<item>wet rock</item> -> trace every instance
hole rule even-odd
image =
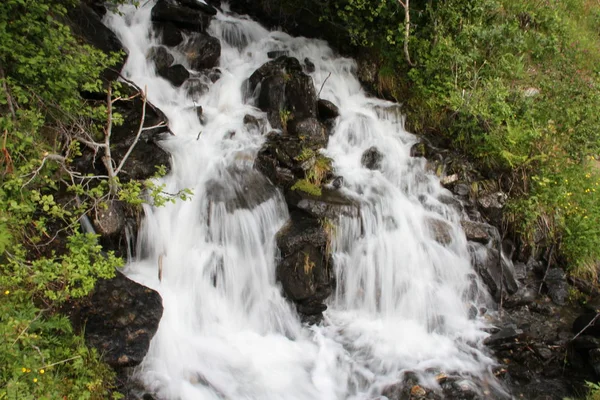
[[[322,99],[319,99],[317,103],[318,114],[319,120],[336,119],[339,115],[339,108],[334,104],[330,101]]]
[[[289,55],[289,51],[283,50],[274,50],[276,51],[271,51],[267,52],[267,55],[269,59],[275,59],[283,56],[287,56]]]
[[[164,70],[171,66],[174,61],[174,57],[168,51],[164,46],[154,46],[147,52],[146,58],[154,63],[156,70]]]
[[[151,18],[152,22],[166,23],[168,22],[180,29],[184,29],[196,32],[204,32],[208,26],[211,18],[213,14],[207,12],[196,8],[192,8],[179,4],[175,1],[169,0],[158,0],[151,13]]]
[[[326,307],[323,302],[332,292],[334,279],[332,261],[326,251],[328,239],[326,231],[316,219],[308,218],[301,212],[292,212],[290,220],[277,234],[276,238],[281,254],[281,259],[277,267],[277,278],[281,283],[285,295],[296,304],[299,312],[305,315],[320,315]]]
[[[181,50],[186,56],[191,68],[195,70],[209,69],[216,66],[220,57],[221,51],[221,45],[218,39],[205,34],[196,34],[188,39],[185,44],[181,46]]]
[[[212,179],[207,183],[206,188],[207,193],[211,201],[215,203],[224,203],[227,211],[231,213],[239,209],[252,209],[277,195],[276,189],[264,176],[254,169],[244,168],[228,168],[219,172],[216,177]]]
[[[335,189],[340,189],[342,188],[344,183],[344,179],[342,176],[338,176],[332,181],[331,186]]]
[[[267,113],[269,121],[274,128],[282,129],[287,120],[299,120],[317,116],[316,101],[316,94],[312,78],[304,73],[298,59],[284,56],[268,62],[255,71],[248,80],[248,88],[257,98],[257,106]]]
[[[420,142],[413,145],[410,150],[410,156],[413,157],[427,157],[427,146],[425,142]]]
[[[316,118],[312,118],[296,119],[296,118],[288,122],[287,129],[288,134],[299,138],[303,141],[307,141],[313,144],[316,144],[320,147],[325,147],[328,139],[325,128]]]
[[[366,168],[373,170],[381,169],[382,159],[383,161],[383,155],[377,148],[373,146],[366,150],[363,154],[361,158],[361,164]]]
[[[443,245],[449,245],[452,241],[452,228],[450,224],[445,221],[440,219],[428,218],[427,223],[433,237],[437,242]]]
[[[97,233],[103,236],[111,236],[120,233],[123,229],[126,223],[125,216],[121,203],[116,200],[106,202],[105,207],[98,207],[95,213],[93,223]]]
[[[170,82],[173,86],[178,87],[180,86],[189,78],[190,74],[184,66],[180,64],[177,64],[165,69],[163,69],[158,71],[158,74]]]
[[[453,186],[453,193],[459,196],[465,197],[470,195],[471,189],[469,185],[462,183],[460,183]]]
[[[199,120],[202,121],[203,119],[203,107],[201,106],[196,106],[195,108],[196,114]]]
[[[199,102],[202,96],[209,91],[210,87],[204,76],[200,78],[191,78],[186,80],[183,84],[183,88],[187,93],[188,97],[192,99],[195,102]]]
[[[489,229],[496,229],[486,224],[472,221],[464,220],[460,222],[463,229],[468,240],[486,244],[491,241],[491,237],[489,233]]]
[[[481,211],[485,216],[493,225],[500,226],[502,221],[503,210],[507,197],[506,193],[500,192],[495,192],[480,196],[477,200],[477,202]]]
[[[357,217],[359,213],[359,205],[346,197],[338,191],[323,188],[321,196],[314,196],[299,190],[286,191],[286,199],[289,205],[304,211],[314,217],[322,220],[325,219],[334,220],[343,215]]]
[[[556,305],[564,305],[566,300],[568,297],[568,285],[565,272],[559,268],[550,268],[547,273],[544,280],[545,285],[548,291],[548,295]]]
[[[187,7],[194,10],[201,11],[206,14],[210,16],[216,16],[217,12],[216,8],[207,2],[195,0],[175,0],[175,2],[184,7]]]
[[[101,17],[91,8],[82,2],[75,7],[69,8],[68,15],[68,23],[72,29],[75,35],[81,38],[87,43],[107,54],[121,52],[124,56],[120,57],[117,64],[103,71],[100,76],[104,81],[109,82],[116,80],[120,77],[120,72],[126,60],[126,52],[120,41],[112,31],[102,23]]]
[[[162,300],[158,293],[129,279],[117,271],[116,276],[111,279],[98,281],[95,289],[89,300],[78,309],[73,315],[73,324],[78,329],[84,329],[84,337],[88,345],[96,348],[104,361],[117,370],[137,365],[142,361],[148,349],[150,341],[157,329],[162,315]]]
[[[489,347],[493,348],[505,343],[517,341],[523,337],[523,331],[512,327],[508,327],[502,329],[498,332],[485,339],[485,344]]]
[[[519,307],[533,303],[537,297],[537,292],[530,288],[522,287],[515,293],[511,295],[504,299],[503,303],[503,307],[508,309],[512,308]]]
[[[305,58],[304,60],[304,64],[305,70],[307,73],[311,73],[315,72],[316,69],[314,64],[309,58]]]
[[[495,248],[489,248],[477,243],[471,242],[470,251],[473,265],[495,299],[499,301],[502,295],[513,294],[517,292],[519,286],[509,265],[502,258],[499,251]]]
[[[182,33],[180,29],[176,27],[173,23],[169,22],[154,22],[153,25],[155,32],[159,39],[160,43],[166,46],[173,47],[177,46],[182,42],[184,38]]]

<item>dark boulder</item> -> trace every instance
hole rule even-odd
[[[158,293],[127,278],[118,270],[116,276],[111,279],[98,281],[91,297],[73,313],[73,323],[76,329],[84,329],[84,336],[87,343],[98,350],[104,361],[118,371],[123,368],[138,365],[144,358],[148,349],[150,341],[157,330],[162,314],[162,299]]]
[[[70,8],[67,16],[69,25],[72,29],[75,35],[81,38],[87,43],[107,54],[121,52],[123,55],[115,65],[102,72],[101,77],[105,82],[110,82],[118,79],[122,68],[126,60],[126,52],[120,41],[112,31],[102,23],[101,17],[91,8],[87,5],[83,3],[79,3],[76,7]]]
[[[473,265],[494,298],[498,301],[507,294],[513,294],[517,292],[519,287],[513,272],[508,262],[502,257],[500,252],[497,248],[487,247],[475,242],[471,242],[469,247]]]
[[[497,192],[483,194],[477,199],[477,203],[482,213],[490,223],[496,226],[501,226],[503,214],[504,205],[508,196],[504,193],[499,191]]]
[[[569,293],[568,290],[568,285],[565,272],[559,268],[552,268],[548,270],[548,271],[544,279],[544,283],[548,291],[548,295],[556,305],[564,305]]]
[[[277,234],[277,244],[281,253],[281,259],[277,267],[277,279],[281,282],[284,293],[289,299],[295,303],[298,310],[303,316],[319,316],[326,308],[323,302],[332,293],[334,281],[332,259],[327,253],[328,239],[327,233],[323,227],[316,219],[307,216],[301,212],[292,212],[290,220]]]
[[[320,220],[328,219],[333,220],[337,219],[341,215],[357,217],[359,214],[359,204],[343,195],[340,191],[334,189],[322,188],[320,196],[315,196],[300,190],[286,190],[285,197],[289,206],[297,208]]]
[[[156,34],[159,38],[160,42],[165,46],[174,47],[178,45],[182,42],[184,38],[181,30],[177,27],[171,22],[154,22],[153,25]]]
[[[210,69],[217,65],[221,52],[221,45],[218,39],[205,34],[196,34],[188,39],[184,45],[182,45],[181,50],[186,56],[191,68],[195,70]]]
[[[227,211],[232,212],[238,209],[252,209],[277,195],[277,190],[264,176],[254,169],[232,168],[228,168],[219,172],[218,175],[207,183],[206,190],[211,202],[220,203],[224,203]]]
[[[305,58],[304,61],[304,66],[305,70],[307,73],[311,73],[315,72],[316,68],[314,63],[308,58]]]
[[[175,0],[179,5],[195,10],[200,11],[210,16],[216,16],[217,12],[216,8],[206,2],[195,0]]]
[[[441,219],[433,218],[429,218],[427,221],[427,225],[431,233],[433,238],[439,243],[443,245],[449,245],[452,241],[452,226],[447,222]]]
[[[251,93],[256,96],[257,106],[268,114],[268,118],[272,126],[282,130],[288,120],[301,119],[317,116],[316,94],[312,78],[304,73],[298,59],[284,56],[268,62],[255,71],[248,80],[248,87]]]
[[[165,69],[159,70],[158,74],[170,82],[173,86],[178,87],[182,85],[189,77],[190,75],[188,71],[182,64],[177,64]]]
[[[316,144],[317,147],[325,147],[328,139],[327,133],[325,127],[315,118],[310,117],[302,119],[295,118],[287,123],[287,133],[292,136],[299,138],[303,142],[311,143],[313,148]]]
[[[361,158],[361,163],[364,167],[372,170],[376,170],[381,168],[381,164],[383,159],[383,155],[377,148],[373,146],[366,150],[363,154]]]
[[[581,334],[590,335],[596,337],[600,337],[600,318],[597,317],[598,313],[594,312],[592,313],[586,313],[579,316],[573,323],[573,333],[581,335]]]
[[[489,231],[496,229],[487,224],[466,220],[461,221],[461,225],[463,229],[468,240],[478,242],[485,244],[489,243],[492,238]]]
[[[99,207],[95,210],[93,219],[94,227],[97,233],[103,236],[110,236],[121,233],[126,223],[125,213],[121,202],[116,200],[111,200],[106,202],[105,207]]]
[[[271,51],[267,52],[267,55],[269,59],[275,59],[282,56],[287,56],[289,55],[289,51],[281,50],[274,50],[276,51]]]
[[[210,88],[210,84],[207,77],[201,76],[202,77],[191,78],[187,79],[183,84],[183,88],[184,88],[189,98],[190,98],[195,102],[199,102],[201,96],[208,92]]]
[[[204,32],[209,25],[212,14],[200,9],[194,8],[179,4],[175,1],[169,0],[158,0],[151,13],[151,20],[154,22],[165,23],[169,22],[180,29],[185,29],[196,32]]]
[[[317,103],[318,116],[320,120],[334,119],[339,116],[339,108],[334,104],[330,101],[323,99],[319,99]]]
[[[147,59],[153,62],[157,71],[165,70],[171,66],[174,61],[173,55],[169,53],[167,49],[163,46],[153,46],[148,52],[146,56]]]

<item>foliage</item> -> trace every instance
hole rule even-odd
[[[411,28],[408,43],[414,66],[407,63],[401,44],[406,40],[403,35],[404,15],[397,0],[336,0],[330,2],[322,18],[346,29],[355,44],[376,49],[381,66],[375,89],[390,96],[397,96],[404,104],[410,130],[428,134],[465,153],[491,178],[508,177],[511,200],[509,220],[514,231],[532,247],[556,245],[558,259],[566,262],[573,273],[589,274],[600,257],[599,203],[594,191],[597,175],[593,159],[600,154],[600,55],[600,5],[592,0],[545,1],[485,0],[411,1]],[[533,240],[541,231],[550,239],[541,244]]]
[[[296,181],[292,187],[291,186],[291,190],[298,190],[306,193],[310,195],[319,197],[322,195],[322,191],[320,187],[312,183],[307,179],[301,179],[297,181]]]
[[[61,398],[96,399],[119,398],[118,393],[112,393],[113,373],[99,361],[98,354],[86,348],[80,335],[74,332],[68,320],[58,312],[66,303],[88,296],[98,278],[110,278],[123,261],[112,253],[102,251],[96,235],[80,232],[80,221],[115,198],[137,205],[149,198],[157,205],[191,194],[187,190],[176,194],[164,194],[164,187],[152,179],[146,182],[120,181],[116,173],[111,183],[104,176],[84,176],[74,169],[72,160],[81,155],[81,147],[86,142],[82,136],[95,142],[99,138],[106,138],[107,129],[122,121],[121,115],[109,112],[113,99],[100,78],[102,71],[118,62],[121,55],[104,53],[79,41],[66,24],[68,8],[75,6],[79,0],[5,0],[0,8],[0,317],[0,334],[3,339],[0,349],[0,399],[54,399]],[[108,102],[86,101],[80,92],[107,94]],[[107,114],[113,121],[107,125]]]

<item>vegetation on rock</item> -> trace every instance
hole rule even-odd
[[[337,26],[343,26],[356,46],[373,47],[379,68],[373,88],[384,95],[404,102],[409,129],[446,142],[448,146],[459,149],[491,178],[503,183],[511,198],[506,219],[511,228],[534,253],[540,248],[547,250],[554,245],[553,259],[568,267],[571,273],[595,278],[595,265],[600,256],[600,202],[596,193],[599,182],[597,159],[600,154],[600,41],[600,4],[591,0],[548,1],[482,0],[453,0],[442,2],[415,0],[410,2],[410,31],[406,36],[404,3],[387,0],[342,0],[327,2],[327,8],[322,19]],[[406,40],[410,54],[409,61],[404,46]]]
[[[111,278],[123,261],[112,253],[103,251],[95,234],[81,232],[80,219],[106,207],[115,198],[139,205],[147,188],[157,202],[165,201],[161,188],[151,182],[118,180],[125,159],[115,160],[110,157],[110,129],[122,122],[121,116],[110,109],[119,96],[118,90],[111,94],[111,85],[101,79],[103,71],[119,62],[123,54],[106,54],[75,37],[67,23],[69,9],[78,6],[79,0],[5,0],[0,10],[0,333],[3,338],[0,348],[0,398],[37,399],[73,398],[82,399],[120,398],[112,386],[113,372],[100,361],[97,352],[86,347],[80,334],[74,331],[68,318],[60,313],[73,302],[88,295],[99,278]],[[99,152],[108,167],[108,175],[85,175],[75,169],[74,162],[85,146]],[[92,99],[105,97],[107,101],[87,100],[81,93],[93,94]]]

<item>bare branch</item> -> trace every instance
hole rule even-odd
[[[8,87],[6,83],[6,79],[4,71],[2,67],[0,65],[0,80],[2,80],[3,91],[4,90],[5,91],[7,100],[8,107],[13,119],[16,119],[16,114],[15,109],[13,104],[13,100]]]
[[[408,47],[410,35],[410,15],[409,0],[401,1],[403,0],[398,0],[399,4],[404,8],[405,12],[405,31],[404,48],[404,52],[406,60],[409,65],[414,67],[416,64],[413,63],[410,58],[409,48]]]
[[[140,92],[142,97],[142,112],[139,126],[138,131],[134,140],[123,157],[119,165],[114,172],[116,176],[122,169],[125,163],[133,150],[133,149],[139,140],[141,134],[144,130],[153,129],[160,126],[164,126],[164,121],[152,127],[144,128],[144,122],[146,113],[147,97],[147,87],[145,87],[144,92]]]

